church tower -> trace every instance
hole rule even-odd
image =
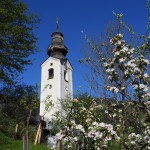
[[[64,45],[63,40],[63,35],[59,30],[58,23],[58,19],[56,22],[56,31],[51,34],[52,41],[47,50],[48,58],[49,59],[45,60],[41,66],[41,88],[40,107],[40,116],[42,116],[44,121],[49,122],[52,120],[54,113],[58,111],[62,112],[61,109],[61,103],[59,103],[69,96],[71,99],[73,94],[72,81],[72,67],[66,56],[68,52],[68,48]],[[53,106],[53,108],[49,107],[50,101],[52,102]]]

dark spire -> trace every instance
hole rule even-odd
[[[52,36],[52,41],[48,48],[47,53],[49,56],[59,58],[65,58],[66,54],[68,53],[68,49],[63,43],[63,35],[59,30],[58,22],[58,18],[56,18],[56,31],[52,33],[51,38]]]

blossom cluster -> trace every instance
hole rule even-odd
[[[118,136],[116,131],[114,130],[112,125],[111,124],[107,124],[102,122],[101,123],[95,122],[88,126],[88,129],[85,129],[83,125],[79,124],[75,124],[75,122],[74,121],[71,127],[72,128],[66,128],[66,132],[62,132],[61,130],[58,134],[57,132],[56,136],[57,140],[62,140],[63,137],[63,139],[68,148],[69,148],[73,147],[71,146],[78,142],[80,143],[82,142],[81,139],[86,139],[88,142],[90,144],[94,142],[95,144],[95,148],[105,147],[106,148],[110,140],[111,142],[114,138],[116,141],[120,140],[119,136]]]
[[[66,126],[64,130],[60,130],[60,132],[56,134],[56,138],[58,142],[58,140],[63,140],[64,145],[69,149],[73,148],[76,145],[80,143],[82,143],[82,144],[79,146],[84,147],[83,143],[87,143],[86,144],[86,147],[91,147],[91,143],[94,143],[94,148],[98,149],[104,147],[106,148],[108,146],[109,142],[112,142],[112,140],[116,140],[117,141],[120,139],[118,135],[117,136],[117,131],[115,131],[112,125],[100,121],[100,118],[97,117],[97,115],[103,109],[102,105],[98,104],[94,101],[90,101],[88,108],[84,107],[83,103],[78,100],[77,99],[75,103],[73,99],[74,109],[72,116],[76,116],[75,118],[71,118],[68,125]],[[84,142],[83,139],[86,139]]]
[[[128,135],[128,141],[125,142],[126,146],[131,149],[131,148],[134,149],[140,149],[144,146],[142,145],[146,145],[146,148],[149,149],[150,149],[150,126],[147,126],[145,131],[144,134],[144,135],[134,133],[134,132]]]
[[[147,98],[147,94],[149,90],[148,83],[149,85],[148,79],[150,78],[148,74],[147,72],[146,74],[147,67],[150,63],[148,59],[144,59],[146,58],[141,54],[137,56],[136,54],[135,56],[135,49],[130,47],[129,45],[126,45],[125,40],[121,39],[123,38],[123,35],[121,34],[117,34],[115,37],[110,40],[110,43],[115,47],[113,51],[113,58],[106,62],[106,58],[103,64],[103,65],[106,69],[106,73],[108,74],[108,78],[111,82],[111,85],[105,86],[106,90],[112,91],[114,93],[121,93],[130,86],[130,90],[132,86],[134,91],[134,95],[136,95],[139,99],[146,98]],[[129,84],[121,84],[125,82]]]
[[[114,131],[113,126],[110,124],[108,124],[101,122],[102,123],[94,122],[88,127],[88,130],[87,137],[92,138],[95,140],[100,140],[100,141],[105,143],[103,144],[108,144],[108,141],[111,141],[113,139],[119,139],[119,138],[116,131]]]
[[[72,100],[73,107],[73,111],[68,114],[70,116],[68,122],[64,128],[60,132],[56,134],[57,141],[61,141],[66,149],[86,148],[89,149],[106,149],[112,144],[119,144],[124,146],[128,149],[139,149],[142,147],[149,149],[150,139],[150,129],[149,124],[145,122],[145,118],[148,113],[149,104],[146,102],[142,104],[132,102],[113,103],[107,107],[105,104],[100,104],[93,100],[88,101]],[[143,112],[141,113],[143,119],[137,120],[137,114],[140,119],[141,117],[139,113],[142,110],[138,108],[142,108]],[[141,131],[136,133],[139,125]],[[124,105],[126,109],[124,112]],[[126,131],[124,136],[124,130]],[[135,124],[131,123],[134,121]],[[125,117],[130,117],[130,119]],[[138,126],[133,125],[138,124]]]

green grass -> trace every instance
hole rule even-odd
[[[0,131],[0,150],[22,150],[23,148],[23,144],[21,140],[16,140],[13,138],[8,137],[7,135]],[[30,142],[29,145],[29,150],[50,150],[50,148],[48,148],[46,144],[34,145],[34,144]],[[110,145],[109,146],[107,149],[108,150],[121,150],[121,145],[119,145],[115,143]]]
[[[1,132],[0,133],[0,150],[20,150],[24,149],[22,147],[22,141],[20,140],[16,140],[12,138],[7,137],[6,135]],[[45,145],[44,144],[38,145],[35,146],[33,143],[29,143],[29,150],[50,150],[50,148],[49,148]]]

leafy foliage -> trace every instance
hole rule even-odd
[[[38,96],[37,87],[25,85],[17,85],[15,86],[7,86],[0,89],[0,100],[1,110],[5,115],[10,117],[16,120],[18,123],[24,120],[26,120],[27,117],[30,109],[34,110],[32,115],[35,116],[37,115],[38,111],[38,107],[39,101]]]
[[[33,32],[33,30],[35,26],[38,21],[37,17],[32,14],[27,13],[27,9],[26,5],[18,0],[0,0],[0,52],[0,82],[9,83],[13,81],[19,73],[22,73],[25,68],[25,66],[31,64],[31,60],[28,57],[36,52],[36,48],[35,44],[36,42],[36,38]]]

